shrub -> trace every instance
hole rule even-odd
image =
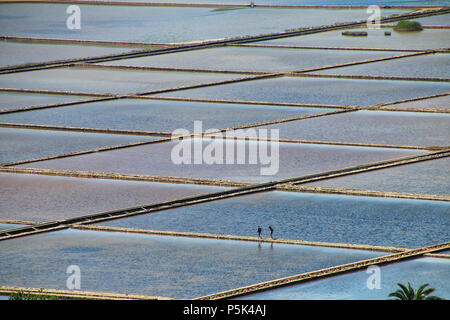
[[[397,24],[394,28],[394,30],[399,31],[419,31],[424,30],[419,22],[412,21],[408,21],[404,20],[397,23]]]

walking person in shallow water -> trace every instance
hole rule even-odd
[[[274,231],[272,227],[270,226],[269,225],[270,235],[271,239],[273,239],[273,231]]]
[[[261,232],[262,230],[260,226],[259,225],[257,230],[258,234],[258,237],[261,238]]]

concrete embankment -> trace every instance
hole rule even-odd
[[[111,293],[101,292],[94,292],[74,290],[65,290],[42,288],[32,288],[20,287],[4,286],[0,286],[0,295],[8,295],[14,294],[21,293],[29,295],[34,295],[48,297],[57,297],[58,299],[67,300],[73,299],[80,300],[78,299],[95,300],[171,300],[172,298],[157,296],[150,296],[130,294]]]

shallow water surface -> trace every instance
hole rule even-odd
[[[262,237],[269,237],[268,225],[274,227],[274,237],[280,239],[290,239],[325,242],[361,244],[415,248],[448,241],[450,234],[450,203],[446,202],[333,195],[283,192],[266,192],[221,200],[134,217],[101,223],[107,226],[145,229],[239,235],[257,237],[256,229],[259,224],[263,228]]]
[[[281,138],[305,140],[345,142],[377,144],[417,146],[446,146],[449,144],[450,130],[450,115],[446,114],[421,113],[409,112],[373,111],[361,110],[361,111],[330,115],[326,116],[287,122],[260,127],[268,130],[279,129]]]
[[[135,66],[198,69],[221,70],[248,71],[273,72],[291,71],[305,69],[315,68],[324,66],[398,55],[400,54],[397,52],[344,51],[340,50],[311,50],[262,48],[246,47],[224,47],[212,49],[184,52],[140,58],[119,60],[101,63],[105,65],[116,65]]]
[[[72,101],[78,101],[90,99],[85,97],[69,95],[62,95],[40,94],[23,93],[17,92],[0,91],[0,109],[4,110],[13,109],[24,107],[43,105],[54,104]],[[5,115],[0,115],[0,121],[5,122]]]
[[[294,9],[289,10],[273,8],[240,8],[232,10],[210,7],[172,7],[150,6],[111,6],[79,5],[82,16],[81,28],[71,30],[67,28],[66,23],[68,16],[66,12],[67,4],[46,4],[40,3],[23,4],[1,4],[0,29],[3,35],[13,36],[47,38],[91,40],[120,41],[160,43],[174,43],[196,41],[281,32],[287,29],[326,25],[340,22],[359,21],[366,18],[367,14],[365,9],[346,10],[342,9]],[[391,9],[386,11],[383,15],[407,12],[408,10]],[[190,32],[185,32],[188,24]]]
[[[431,294],[446,299],[450,299],[450,285],[448,281],[442,281],[450,276],[450,259],[426,258],[413,259],[414,260],[391,264],[380,267],[380,288],[369,289],[367,285],[370,276],[373,272],[368,273],[367,270],[350,273],[316,281],[266,291],[237,298],[239,300],[253,299],[276,300],[379,300],[394,299],[388,296],[388,294],[401,288],[397,286],[399,282],[406,285],[409,281],[415,290],[424,283],[430,284],[427,288],[434,288],[437,290]]]
[[[254,2],[255,4],[260,5],[302,5],[306,6],[310,5],[333,6],[367,6],[371,5],[386,6],[431,6],[448,5],[450,4],[448,0],[430,0],[426,1],[408,0],[398,0],[394,1],[378,0],[346,0],[342,1],[332,0],[259,0]],[[158,0],[159,3],[183,3],[206,4],[242,4],[247,5],[250,3],[246,0]],[[135,0],[135,2],[151,2],[148,0]],[[130,0],[117,0],[125,2]]]
[[[438,15],[427,17],[416,19],[412,19],[422,24],[424,26],[449,26],[450,24],[450,14],[441,14],[443,15]],[[447,1],[447,5],[449,5],[450,1]]]
[[[450,158],[443,158],[385,169],[326,180],[309,184],[315,186],[320,186],[383,191],[400,192],[426,194],[449,195],[450,185]]]
[[[196,102],[154,100],[143,100],[119,99],[119,100],[82,104],[61,108],[54,108],[30,112],[9,114],[0,116],[0,121],[20,123],[96,128],[146,131],[171,132],[176,129],[183,128],[192,132],[194,128],[194,121],[201,121],[203,130],[212,129],[229,128],[242,125],[303,116],[328,112],[333,110],[322,108],[303,108],[241,104],[206,103]]]
[[[227,140],[229,144],[225,144],[221,139],[208,139],[183,140],[184,142],[168,142],[66,158],[33,163],[33,167],[40,168],[115,172],[120,173],[217,179],[250,182],[265,182],[295,177],[372,162],[396,158],[403,156],[424,153],[418,150],[410,150],[350,147],[288,143],[279,143],[278,154],[276,144],[251,141],[250,142]],[[188,150],[195,148],[201,152],[193,151],[189,154]],[[217,151],[217,156],[214,156],[213,148]],[[249,152],[256,158],[249,158]]]
[[[316,71],[312,73],[319,74],[344,75],[363,75],[376,76],[399,77],[430,78],[449,78],[450,62],[450,56],[446,54],[432,54],[430,55],[424,55],[408,57],[397,59],[366,64],[356,65],[328,70]]]
[[[449,95],[438,97],[426,99],[414,101],[401,103],[392,105],[391,107],[408,108],[414,109],[417,108],[443,109],[450,109],[450,95]]]
[[[19,224],[2,223],[0,223],[0,230],[4,230],[18,228],[22,227],[25,225]]]
[[[360,80],[292,77],[281,77],[271,79],[259,80],[204,88],[194,89],[162,94],[163,96],[174,97],[202,98],[253,101],[284,102],[360,106],[366,106],[383,103],[447,92],[450,90],[450,84],[442,82],[399,81],[381,80]]]
[[[450,41],[450,31],[447,29],[425,29],[420,32],[414,32],[402,33],[394,31],[391,27],[371,30],[363,29],[352,29],[352,31],[368,31],[368,37],[356,37],[342,36],[342,30],[325,32],[309,35],[286,38],[260,42],[257,44],[272,45],[310,46],[334,47],[367,48],[402,49],[428,49],[447,48]],[[391,31],[391,36],[385,36],[384,31]]]
[[[91,93],[103,93],[120,94],[145,92],[204,83],[216,82],[222,80],[240,78],[244,76],[206,73],[172,72],[124,70],[86,69],[80,68],[60,68],[28,72],[7,74],[0,76],[0,87],[45,90],[70,91],[75,91]]]
[[[92,133],[61,131],[33,130],[28,129],[6,128],[0,128],[0,163],[20,161],[82,151],[127,144],[135,142],[153,140],[157,137],[124,135],[116,135]]]

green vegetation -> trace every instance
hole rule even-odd
[[[223,7],[215,8],[210,11],[215,12],[220,12],[224,11],[239,10],[244,9],[241,7],[235,7],[229,6],[231,7]]]
[[[419,22],[411,21],[404,20],[397,23],[397,24],[394,28],[394,30],[399,31],[419,31],[424,30]]]
[[[436,290],[433,288],[424,289],[430,284],[422,284],[415,293],[414,289],[413,289],[408,281],[408,287],[400,283],[396,284],[401,288],[393,292],[389,293],[388,297],[394,297],[398,300],[445,300],[441,298],[436,296],[429,296]]]
[[[40,293],[33,294],[35,293],[26,293],[22,290],[13,293],[9,296],[9,300],[57,300],[57,297],[48,295],[42,293],[42,289],[41,288]]]

